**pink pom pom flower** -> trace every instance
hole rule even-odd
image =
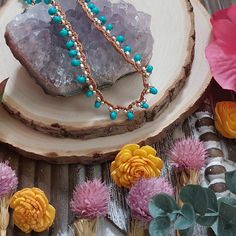
[[[14,170],[6,163],[0,163],[0,198],[4,197],[13,192],[17,189],[18,181],[18,179]]]
[[[188,138],[186,139],[182,139],[176,142],[173,146],[170,152],[170,158],[172,163],[175,168],[182,169],[189,168],[187,169],[200,170],[205,164],[205,160],[207,156],[207,153],[202,142],[196,139],[192,138]]]
[[[212,16],[211,21],[213,28],[213,40],[208,46],[206,50],[206,56],[210,65],[212,73],[216,81],[219,83],[222,88],[232,90],[236,92],[236,73],[235,73],[236,55],[236,3],[229,8],[222,10],[218,11]]]
[[[131,188],[127,197],[127,203],[130,208],[132,217],[135,219],[145,222],[149,223],[152,219],[151,215],[149,214],[148,205],[151,199],[151,198],[160,193],[165,193],[170,195],[174,195],[173,189],[171,185],[165,178],[162,177],[158,178],[142,179],[139,181]]]
[[[70,204],[71,205],[71,209],[75,214],[81,218],[88,219],[93,219],[99,217],[103,217],[107,215],[110,196],[109,188],[99,180],[97,179],[92,180],[94,181],[87,181],[76,187],[73,193],[73,197]]]

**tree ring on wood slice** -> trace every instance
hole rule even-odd
[[[194,54],[194,41],[195,37],[194,26],[194,18],[191,3],[187,0],[166,0],[164,5],[162,0],[150,0],[146,2],[142,0],[127,0],[139,9],[152,15],[151,31],[155,40],[152,59],[150,63],[154,66],[155,70],[150,78],[150,83],[159,90],[159,94],[155,96],[148,94],[146,98],[150,108],[146,110],[142,109],[135,111],[135,117],[133,121],[128,121],[124,113],[119,114],[117,121],[111,121],[107,107],[103,107],[99,109],[93,109],[95,98],[88,98],[83,94],[67,98],[61,97],[54,97],[46,95],[43,91],[34,81],[13,56],[7,46],[2,44],[0,47],[4,52],[0,68],[10,79],[7,85],[3,99],[4,106],[10,114],[24,123],[34,129],[53,136],[86,139],[120,134],[132,131],[157,118],[175,98],[179,93],[183,87],[189,75]],[[110,100],[114,104],[126,105],[138,98],[143,87],[141,77],[137,74],[133,74],[127,76],[119,81],[111,87],[103,91],[106,98]],[[2,15],[1,27],[14,17],[19,10],[14,0],[9,0],[8,6],[11,10],[7,11],[9,16]],[[10,44],[8,37],[6,37],[8,44]]]
[[[27,127],[20,122],[13,118],[0,106],[0,141],[7,143],[19,151],[31,158],[45,160],[52,163],[80,163],[89,164],[97,162],[102,162],[113,159],[115,155],[122,146],[128,143],[153,144],[161,137],[165,135],[166,131],[171,125],[184,119],[192,112],[197,109],[196,104],[199,98],[210,84],[211,76],[208,64],[204,56],[205,48],[209,42],[211,29],[209,20],[209,16],[198,0],[191,0],[194,8],[196,23],[196,40],[195,55],[191,72],[189,79],[181,92],[177,97],[159,117],[155,121],[149,122],[139,129],[124,134],[107,137],[103,137],[86,140],[63,138],[59,139],[48,135],[43,134]]]

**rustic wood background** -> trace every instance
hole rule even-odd
[[[10,165],[15,169],[19,178],[19,189],[26,187],[31,187],[36,186],[44,190],[50,201],[55,207],[57,211],[55,223],[50,230],[42,233],[32,233],[27,235],[38,236],[54,236],[67,231],[68,225],[72,223],[74,218],[69,209],[69,204],[74,186],[87,179],[91,179],[98,176],[100,178],[112,187],[112,202],[110,208],[109,218],[111,225],[115,225],[121,231],[125,232],[127,229],[127,224],[129,217],[128,210],[125,201],[126,191],[122,189],[118,189],[112,182],[110,178],[109,171],[110,162],[100,165],[87,166],[77,165],[52,165],[44,162],[31,160],[24,157],[12,150],[5,144],[0,144],[0,161],[9,161]],[[188,118],[184,123],[179,126],[176,126],[174,130],[170,130],[166,135],[166,137],[155,145],[159,154],[166,161],[166,153],[175,139],[192,134],[192,129]],[[212,88],[208,96],[208,100],[214,108],[214,103],[220,100],[231,100],[236,101],[236,97],[235,93],[225,92],[215,83],[213,83]],[[204,0],[203,3],[211,14],[218,9],[227,7],[231,4],[231,0]],[[236,141],[220,138],[226,148],[228,153],[228,158],[236,163]],[[13,225],[12,218],[11,221],[7,236],[24,236],[25,234],[21,232],[15,227]],[[168,175],[168,168],[165,168],[165,172],[164,175]],[[4,0],[0,0],[0,6],[6,1]]]

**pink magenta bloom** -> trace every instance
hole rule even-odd
[[[17,189],[18,181],[18,179],[14,170],[6,163],[0,163],[0,198],[1,198],[13,192]]]
[[[211,21],[213,28],[213,40],[208,46],[206,50],[206,56],[210,65],[212,73],[215,79],[220,85],[222,88],[232,90],[236,92],[236,3],[229,8],[216,12],[212,17]]]
[[[87,181],[76,187],[73,193],[73,197],[70,204],[71,205],[71,209],[75,214],[81,218],[88,219],[93,219],[99,217],[103,217],[107,215],[110,196],[109,188],[99,180],[97,179],[92,180],[94,181]]]
[[[165,193],[171,195],[175,194],[171,185],[165,178],[161,177],[159,178],[142,179],[133,185],[133,186],[130,190],[127,199],[127,204],[129,205],[131,212],[132,217],[135,219],[146,222],[150,222],[152,219],[151,215],[149,214],[148,205],[152,197],[160,193]]]
[[[182,139],[177,141],[173,146],[170,152],[170,158],[172,163],[174,167],[182,169],[187,168],[198,170],[199,170],[205,165],[205,161],[207,156],[207,153],[202,142],[196,139],[192,138],[188,138],[186,139]]]

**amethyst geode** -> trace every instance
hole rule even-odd
[[[21,62],[44,90],[47,94],[69,96],[81,92],[81,85],[73,81],[75,76],[79,74],[78,69],[72,68],[65,44],[66,40],[60,37],[58,33],[61,27],[51,22],[51,19],[47,12],[48,6],[42,3],[31,8],[19,15],[7,25],[5,35],[7,43],[15,57]],[[91,68],[93,77],[100,88],[110,86],[121,77],[129,73],[134,72],[133,68],[130,66],[104,37],[91,23],[85,14],[75,0],[60,0],[61,5],[65,11],[69,20],[78,34],[83,45],[87,60]],[[113,24],[114,28],[110,34],[117,35],[121,34],[125,36],[125,44],[132,45],[132,52],[142,54],[143,60],[142,64],[147,64],[151,58],[153,46],[153,38],[150,30],[151,16],[145,13],[136,10],[134,6],[123,1],[116,3],[112,3],[107,0],[97,0],[94,2],[100,9],[102,14],[106,16],[109,23]]]

